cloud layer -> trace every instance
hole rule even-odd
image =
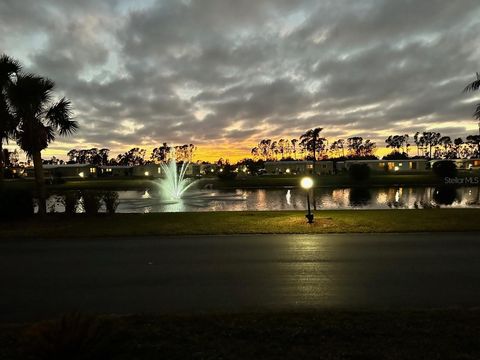
[[[72,100],[82,131],[73,139],[53,144],[51,152],[62,153],[74,146],[111,147],[116,153],[134,145],[151,147],[165,141],[172,143],[193,143],[218,155],[236,147],[238,155],[263,137],[297,136],[305,129],[315,126],[324,126],[326,136],[334,138],[353,134],[372,138],[381,144],[389,133],[412,133],[418,130],[434,129],[452,136],[463,136],[476,130],[476,124],[471,118],[473,107],[461,90],[480,68],[480,5],[477,0],[431,1],[397,0],[322,0],[189,0],[98,1],[92,0],[0,0],[0,51],[21,59],[29,70],[48,76],[57,83],[59,92]]]

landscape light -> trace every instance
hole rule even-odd
[[[80,172],[78,175],[82,178],[84,178],[84,172]]]
[[[399,167],[397,166],[395,166],[394,169],[394,171],[399,171]]]
[[[149,172],[147,170],[144,174],[145,176],[149,176]]]
[[[311,211],[310,204],[310,197],[309,192],[310,194],[310,189],[312,188],[314,183],[312,178],[308,177],[305,177],[301,179],[301,187],[305,189],[306,190],[307,200],[307,207],[308,213],[304,216],[307,218],[307,222],[308,224],[312,224],[314,219],[314,215]]]
[[[287,168],[286,171],[287,175],[288,174],[291,172],[289,168]]]
[[[313,185],[313,181],[312,178],[308,177],[304,177],[303,179],[302,177],[301,184],[302,188],[306,189],[307,190],[311,189]]]

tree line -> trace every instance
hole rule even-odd
[[[155,148],[148,154],[146,150],[138,147],[133,148],[115,157],[109,158],[110,149],[106,148],[98,149],[99,148],[83,149],[73,149],[67,152],[68,161],[64,161],[53,157],[48,160],[44,160],[43,164],[50,164],[54,165],[65,164],[90,164],[100,166],[134,166],[150,164],[158,164],[167,162],[173,159],[178,162],[192,162],[196,147],[194,144],[188,144],[173,146],[169,146],[166,142]]]
[[[350,137],[346,139],[341,138],[330,142],[324,137],[320,136],[323,128],[318,127],[307,131],[298,138],[273,140],[269,139],[262,139],[256,146],[251,149],[251,154],[254,158],[266,161],[283,160],[297,160],[350,159],[377,159],[375,152],[377,148],[376,143],[358,136]],[[438,132],[417,132],[412,138],[407,134],[388,136],[385,140],[386,147],[393,150],[383,158],[387,159],[403,159],[419,157],[433,159],[469,158],[480,157],[480,135],[468,135],[465,139],[459,138],[453,139]],[[413,144],[415,148],[412,153]]]

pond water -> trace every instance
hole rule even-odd
[[[197,211],[251,211],[274,210],[306,210],[306,193],[301,189],[262,189],[242,190],[238,189],[229,191],[203,190],[196,201],[194,195],[179,203],[170,203],[162,201],[154,194],[150,194],[146,191],[118,191],[120,202],[116,212],[123,213],[176,212]],[[415,209],[439,207],[465,208],[470,207],[480,208],[480,187],[461,187],[457,188],[447,187],[436,188],[432,187],[380,187],[378,188],[328,188],[316,189],[312,197],[312,207],[318,209]],[[48,201],[49,209],[59,212],[63,212],[63,206],[56,196],[51,196]]]

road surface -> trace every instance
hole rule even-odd
[[[475,307],[480,305],[480,233],[458,233],[426,234],[366,234],[195,236],[121,239],[47,240],[0,240],[0,321],[18,321],[43,319],[73,310],[106,313],[184,313],[218,311],[244,311],[315,308],[393,308],[458,307]]]

